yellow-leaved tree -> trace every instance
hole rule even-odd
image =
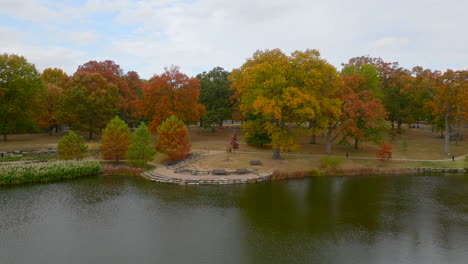
[[[320,117],[322,90],[339,85],[339,80],[333,67],[320,58],[318,50],[307,50],[303,52],[297,51],[288,56],[278,49],[273,50],[257,51],[238,69],[233,70],[230,79],[232,83],[231,89],[235,90],[235,95],[238,99],[240,110],[244,116],[254,115],[262,119],[266,130],[272,141],[274,151],[273,158],[279,160],[281,151],[288,151],[298,148],[297,135],[308,128],[303,125],[308,121]],[[339,109],[340,104],[338,100],[335,107]]]

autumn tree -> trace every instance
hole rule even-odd
[[[450,154],[450,148],[449,144],[450,138],[450,128],[455,116],[458,114],[466,115],[468,108],[468,71],[458,71],[448,70],[443,74],[439,71],[433,71],[419,67],[415,67],[413,71],[415,74],[415,81],[416,85],[428,91],[432,99],[432,100],[426,104],[433,110],[433,115],[435,116],[444,122],[445,133],[444,149],[445,153]]]
[[[147,127],[144,123],[141,123],[137,129],[132,135],[130,145],[127,152],[127,160],[129,160],[131,164],[140,167],[146,166],[147,162],[153,160],[156,153],[152,144],[151,143],[151,134]]]
[[[124,75],[123,71],[120,66],[111,60],[99,61],[100,62],[92,60],[78,67],[77,72],[98,73],[108,82],[116,86],[119,94],[118,110],[119,116],[131,124],[133,124],[138,117],[136,106],[137,95],[136,92],[138,84],[136,79],[135,72]],[[136,85],[131,87],[128,85]]]
[[[102,134],[101,143],[101,147],[100,147],[103,159],[110,160],[115,160],[115,162],[118,162],[126,157],[128,148],[130,143],[131,135],[130,131],[126,123],[117,116],[115,116],[107,125]]]
[[[34,65],[30,63],[22,56],[6,54],[0,55],[0,134],[3,134],[3,140],[7,141],[7,134],[33,130],[34,126],[34,120],[35,108],[37,104],[37,95],[41,92],[42,84],[39,74]]]
[[[233,92],[230,88],[230,81],[228,80],[229,72],[220,67],[216,67],[208,72],[204,72],[197,75],[197,79],[199,79],[201,84],[201,90],[199,100],[200,103],[204,105],[206,109],[206,113],[201,120],[203,125],[210,127],[214,125],[222,126],[223,120],[232,119],[233,106],[233,102],[231,99]]]
[[[96,73],[79,72],[74,74],[70,81],[67,84],[67,88],[64,92],[60,110],[62,120],[68,124],[74,129],[89,132],[89,139],[92,139],[94,134],[100,131],[106,124],[117,112],[117,108],[120,98],[116,86],[107,82],[101,75]]]
[[[310,143],[315,144],[315,135],[320,132],[327,131],[327,136],[326,153],[331,154],[331,146],[333,126],[340,121],[342,102],[338,95],[338,91],[342,86],[342,81],[335,67],[330,64],[325,60],[321,58],[318,50],[308,50],[304,52],[297,51],[292,54],[293,63],[297,69],[295,79],[297,86],[303,86],[309,94],[318,99],[319,107],[316,112],[313,120],[309,120],[309,129],[308,133],[312,135]]]
[[[161,125],[157,127],[157,134],[158,136],[155,149],[159,152],[166,154],[170,161],[176,161],[183,160],[191,150],[191,145],[189,141],[188,131],[185,126],[184,122],[174,115],[163,121]]]
[[[244,115],[248,114],[261,115],[265,124],[265,128],[272,140],[274,152],[273,159],[280,159],[280,151],[288,151],[299,147],[296,139],[298,134],[302,129],[302,124],[309,120],[313,120],[320,106],[317,98],[310,92],[309,83],[301,81],[300,70],[298,63],[294,58],[296,57],[295,52],[290,56],[286,55],[278,49],[273,50],[257,51],[238,69],[233,70],[232,77],[232,86],[240,102],[240,110]],[[297,129],[290,129],[295,126]]]
[[[387,113],[384,108],[381,100],[375,93],[377,89],[375,85],[376,81],[369,82],[365,76],[355,71],[349,71],[346,67],[343,71],[343,79],[344,85],[341,94],[343,102],[343,116],[340,125],[340,131],[345,136],[344,139],[353,139],[355,149],[358,149],[360,143],[366,141],[379,142],[381,138],[381,133],[385,128],[385,120]],[[366,75],[373,79],[377,74],[377,69],[373,66],[367,68],[366,64],[360,66],[366,68]],[[374,73],[370,72],[373,68]]]
[[[60,107],[62,99],[64,88],[66,84],[69,79],[68,75],[60,69],[56,68],[48,68],[43,71],[41,75],[41,79],[44,85],[44,88],[41,92],[38,99],[38,106],[37,119],[39,127],[49,129],[49,134],[51,135],[55,127],[56,133],[60,129],[57,127],[61,124],[60,115]]]
[[[143,99],[139,102],[143,116],[147,119],[152,121],[148,125],[151,133],[157,133],[157,128],[165,119],[174,115],[184,122],[197,122],[205,112],[205,107],[198,102],[200,94],[200,84],[199,80],[195,78],[191,78],[180,72],[178,67],[174,66],[166,68],[164,73],[160,75],[156,75],[147,83],[143,86]]]
[[[58,151],[61,159],[67,160],[74,159],[80,159],[85,157],[87,151],[87,147],[85,143],[85,139],[72,131],[69,132],[69,133],[61,138],[58,144]]]
[[[376,156],[380,159],[379,160],[383,162],[388,161],[392,158],[393,148],[391,145],[386,142],[382,142],[379,146],[379,150],[376,152]]]
[[[263,146],[272,142],[272,141],[265,127],[266,127],[266,121],[260,117],[258,118],[250,118],[244,125],[243,123],[242,129],[244,133],[244,138],[247,144],[257,146],[263,147]]]

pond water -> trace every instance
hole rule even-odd
[[[0,263],[227,263],[464,263],[468,263],[468,176],[413,176],[319,177],[302,180],[247,185],[193,186],[162,185],[137,178],[124,177],[97,176],[48,184],[35,184],[0,187]]]

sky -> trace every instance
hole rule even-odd
[[[296,50],[318,49],[322,57],[339,69],[341,64],[353,57],[367,55],[382,58],[386,61],[398,61],[401,66],[408,68],[418,65],[433,69],[468,69],[468,0],[320,0],[232,0],[228,1],[212,0],[138,0],[0,0],[0,53],[12,53],[24,56],[40,70],[50,67],[60,68],[73,75],[79,65],[91,60],[113,60],[125,71],[137,71],[141,77],[147,79],[163,72],[165,67],[176,65],[185,73],[192,76],[219,66],[229,70],[240,67],[256,50],[280,48],[286,55]]]

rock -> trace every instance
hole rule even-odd
[[[240,168],[236,170],[235,173],[238,174],[245,174],[251,172],[247,169],[243,168]]]
[[[217,175],[227,175],[227,172],[223,169],[214,169],[216,170],[212,170],[212,174]]]
[[[259,160],[251,160],[250,163],[250,165],[259,166],[257,165],[262,165],[262,162]]]

